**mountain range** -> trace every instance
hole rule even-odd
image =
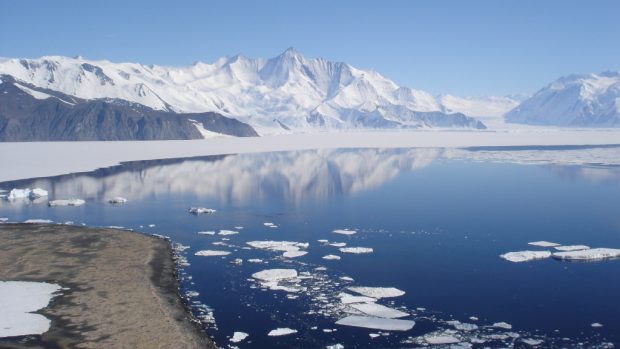
[[[346,63],[329,61],[321,58],[309,59],[291,48],[271,59],[254,59],[239,55],[219,59],[211,64],[199,62],[187,67],[171,67],[86,60],[80,57],[74,58],[51,56],[34,59],[0,59],[0,74],[10,75],[18,81],[86,100],[111,98],[140,104],[156,110],[178,113],[215,112],[248,123],[263,134],[294,131],[367,128],[431,128],[438,127],[484,129],[484,123],[457,111],[447,110],[436,97],[427,92],[400,86],[376,72],[357,69]]]
[[[571,75],[563,77],[549,84],[506,114],[505,118],[507,122],[540,125],[548,125],[568,127],[620,127],[620,71],[609,71],[598,74],[580,75]]]

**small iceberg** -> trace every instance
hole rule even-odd
[[[497,322],[493,324],[492,327],[505,329],[509,330],[512,329],[512,325],[505,322]]]
[[[592,248],[594,249],[579,250],[575,251],[559,252],[553,253],[553,258],[562,260],[575,261],[596,261],[608,259],[620,258],[620,249],[604,248]]]
[[[199,235],[205,235],[212,236],[216,234],[215,231],[200,231],[196,233]]]
[[[353,235],[357,233],[358,232],[354,230],[344,229],[336,229],[332,231],[333,233],[345,235]]]
[[[303,256],[307,254],[309,252],[303,251],[287,251],[283,253],[283,257],[290,258],[294,258]]]
[[[529,251],[524,251],[510,252],[503,254],[499,257],[508,261],[517,263],[522,262],[541,259],[545,259],[551,257],[551,251]]]
[[[263,223],[264,225],[265,226],[271,228],[277,228],[279,227],[275,224],[271,222],[267,222]]]
[[[371,253],[373,252],[373,248],[361,247],[343,247],[338,249],[343,253],[356,254],[364,254]]]
[[[390,319],[368,316],[351,315],[341,319],[336,322],[337,325],[356,327],[389,331],[407,331],[413,328],[416,322],[411,320]]]
[[[48,196],[48,191],[40,188],[29,189],[31,188],[19,189],[16,188],[11,190],[6,198],[10,201],[18,200],[23,199],[29,199],[33,200]]]
[[[353,292],[369,297],[377,299],[398,297],[403,295],[406,293],[399,289],[392,287],[348,287],[347,289]]]
[[[23,223],[32,224],[48,224],[53,223],[53,221],[48,219],[28,219],[23,222]]]
[[[341,242],[337,243],[335,242],[333,243],[329,243],[329,246],[337,247],[341,248],[339,247],[344,247],[348,244]]]
[[[225,256],[230,254],[231,253],[227,251],[215,250],[200,250],[195,253],[195,256],[203,256],[207,257],[214,256]]]
[[[85,204],[85,201],[81,199],[61,199],[57,200],[53,200],[48,202],[48,206],[52,207],[59,206],[81,206]]]
[[[188,210],[189,213],[197,215],[204,214],[213,214],[217,211],[214,209],[207,208],[201,207],[190,207]]]
[[[122,204],[127,203],[128,200],[125,198],[118,196],[116,197],[114,197],[108,200],[108,203],[113,204]]]
[[[297,330],[288,328],[277,328],[273,330],[271,330],[268,334],[268,336],[283,336],[297,333]]]
[[[533,246],[544,247],[553,247],[560,246],[560,244],[546,241],[536,241],[534,242],[529,242],[528,244]]]

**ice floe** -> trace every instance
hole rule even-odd
[[[329,243],[330,246],[337,247],[344,247],[348,244],[341,242],[337,243]]]
[[[202,214],[214,214],[216,211],[217,210],[203,207],[190,207],[188,210],[189,213],[197,215]]]
[[[283,253],[283,257],[290,258],[300,257],[305,255],[309,252],[303,251],[287,251]]]
[[[218,234],[219,235],[224,236],[231,235],[235,235],[240,233],[238,231],[228,230],[220,230]]]
[[[371,253],[373,252],[373,248],[363,247],[342,247],[338,249],[343,253],[356,254],[362,254]]]
[[[523,262],[540,259],[545,259],[551,257],[551,251],[529,251],[525,250],[527,251],[522,251],[510,252],[500,255],[500,258],[504,259],[511,262]]]
[[[251,263],[262,263],[263,261],[262,259],[254,258],[246,260]]]
[[[343,344],[337,343],[337,344],[329,345],[324,348],[329,349],[343,349],[345,348]]]
[[[526,344],[532,346],[537,346],[543,343],[545,341],[538,339],[526,338],[522,338],[521,341]]]
[[[558,251],[566,252],[569,251],[574,251],[585,250],[590,249],[590,247],[585,245],[563,245],[565,246],[561,246],[553,247]]]
[[[331,232],[344,235],[353,235],[357,233],[358,232],[354,230],[344,229],[336,229]]]
[[[533,242],[529,242],[528,244],[533,246],[544,247],[553,247],[560,246],[560,244],[552,242],[544,241],[537,241]]]
[[[356,286],[354,287],[348,287],[347,289],[353,292],[369,297],[378,299],[385,298],[390,298],[397,297],[401,296],[405,294],[405,292],[399,289],[392,287],[360,287]]]
[[[202,235],[207,235],[212,236],[216,234],[216,232],[214,231],[200,231],[198,232],[197,233],[197,234]]]
[[[460,342],[460,340],[459,339],[449,335],[433,335],[431,336],[425,336],[424,339],[425,342],[432,345],[438,345],[455,344]]]
[[[390,331],[408,331],[415,325],[415,321],[410,320],[392,319],[383,318],[368,316],[350,315],[335,322],[339,325],[357,327]]]
[[[230,254],[231,253],[227,251],[215,250],[200,250],[195,253],[195,256],[207,256],[205,257],[212,256],[225,256]]]
[[[237,343],[238,343],[246,339],[249,335],[248,333],[242,332],[234,332],[233,336],[231,337],[230,342]]]
[[[298,272],[294,269],[268,269],[252,274],[253,278],[263,281],[276,281],[288,279],[293,279],[298,277]]]
[[[297,330],[288,328],[277,328],[273,330],[271,330],[268,334],[268,336],[281,336],[293,334],[297,333]]]
[[[579,250],[575,251],[559,252],[553,253],[553,258],[562,260],[579,261],[595,261],[609,259],[620,258],[620,249],[604,248],[592,248],[594,249]]]
[[[64,199],[52,200],[48,202],[49,207],[62,206],[81,206],[85,204],[85,201],[81,199],[77,199],[73,198],[75,199]]]
[[[591,327],[596,328],[600,328],[604,326],[600,323],[596,322],[594,323],[593,324],[592,322]]]
[[[322,259],[329,260],[340,260],[341,258],[340,256],[336,255],[328,254],[330,255],[326,255],[322,257]]]
[[[49,283],[41,282],[7,281],[0,281],[0,337],[9,337],[39,334],[46,332],[49,328],[51,321],[42,315],[33,313],[47,306],[55,293],[62,288],[58,285]]]
[[[128,200],[127,199],[123,197],[118,196],[116,197],[111,198],[107,201],[111,204],[122,204],[127,203]]]
[[[405,312],[395,309],[384,306],[380,304],[372,303],[355,303],[348,305],[351,307],[367,315],[375,317],[388,318],[400,318],[405,317],[410,315]]]
[[[262,224],[265,226],[271,228],[277,228],[279,227],[275,224],[271,222],[266,222]]]
[[[493,324],[492,327],[506,329],[512,329],[512,325],[505,322],[497,322]]]
[[[365,296],[356,296],[345,293],[341,293],[337,296],[340,298],[340,302],[343,304],[364,303],[374,302],[378,299],[374,298]]]

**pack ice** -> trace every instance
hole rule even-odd
[[[409,320],[391,319],[368,316],[351,315],[337,321],[336,324],[346,326],[358,327],[390,331],[408,331],[415,325],[415,321]]]
[[[620,249],[602,248],[592,248],[594,249],[579,250],[575,251],[559,252],[553,253],[553,258],[564,260],[579,261],[591,261],[602,260],[607,259],[620,258]]]

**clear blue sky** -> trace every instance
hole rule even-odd
[[[433,94],[448,93],[468,95],[532,93],[557,77],[572,73],[586,73],[620,69],[620,0],[589,0],[447,1],[439,0],[417,1],[339,1],[333,0],[291,1],[163,1],[153,0],[57,1],[0,0],[0,57],[38,57],[44,55],[81,55],[90,59],[104,59],[166,65],[187,65],[199,60],[211,62],[219,57],[241,53],[251,57],[273,57],[291,45],[307,56],[347,62],[357,67],[375,70],[403,85],[427,90]]]

